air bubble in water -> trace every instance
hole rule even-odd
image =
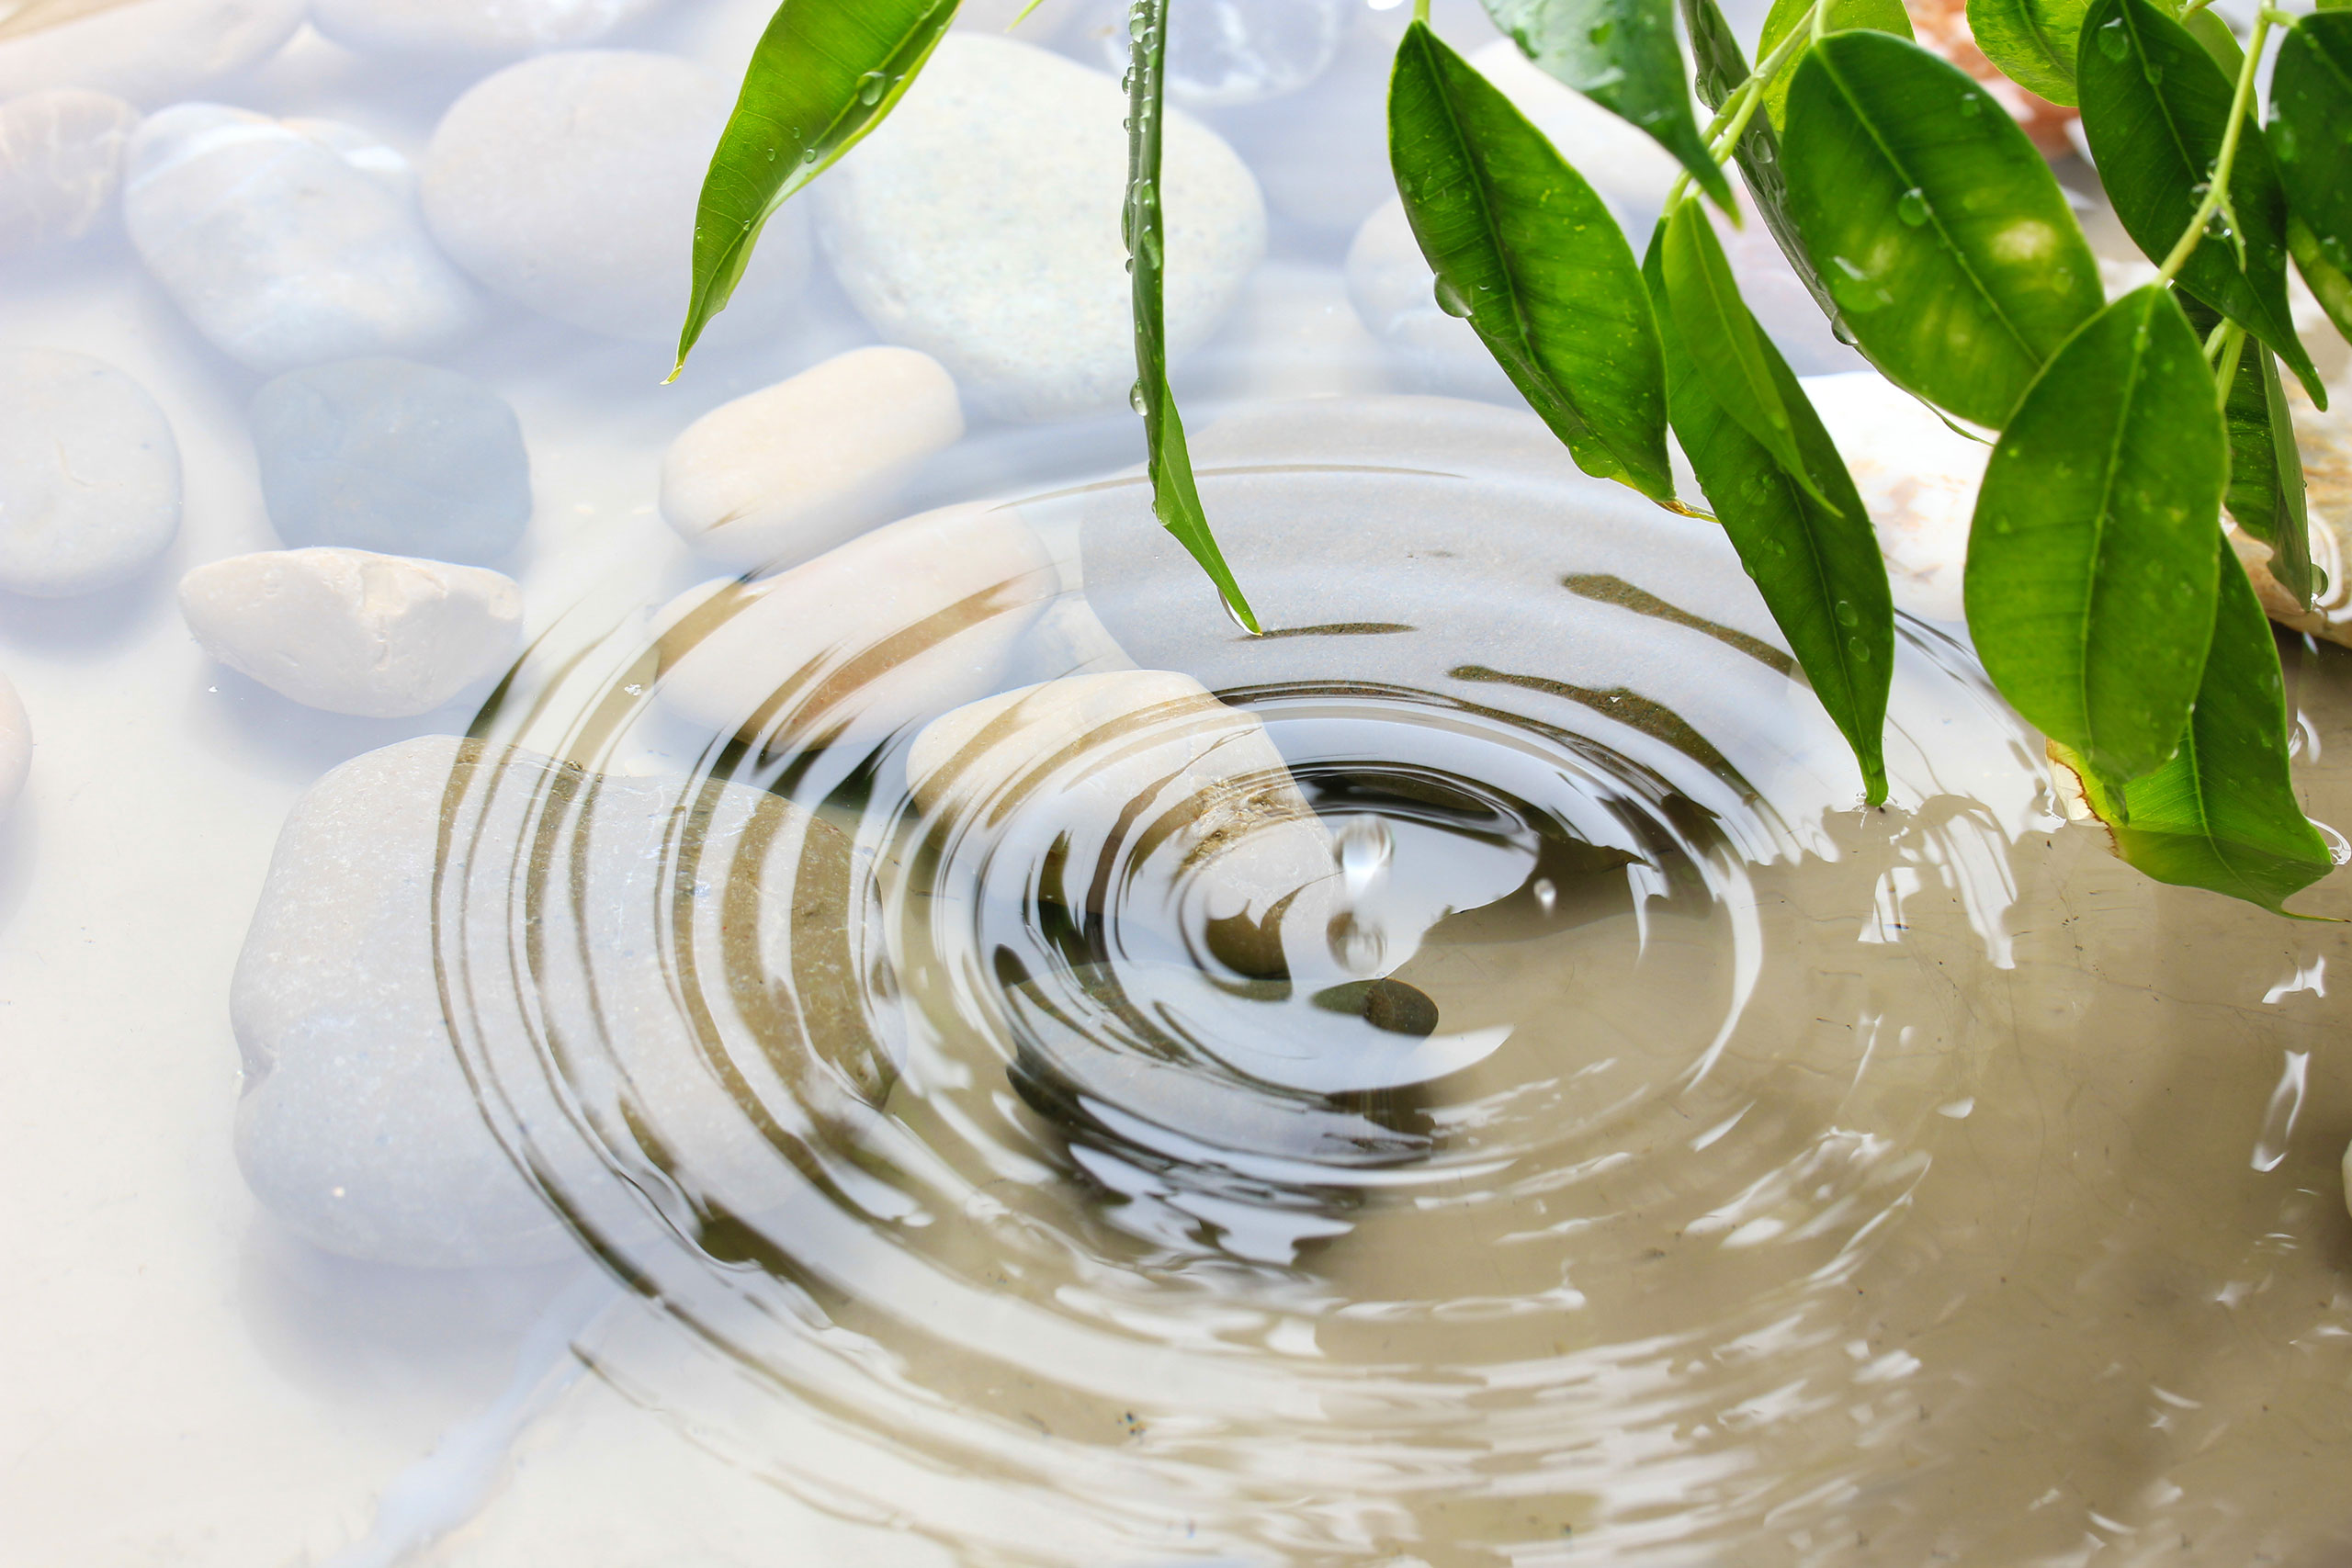
[[[1547,916],[1553,913],[1557,902],[1558,894],[1555,884],[1549,877],[1539,877],[1532,885],[1532,891],[1541,912]]]
[[[1361,896],[1383,881],[1394,857],[1394,838],[1385,822],[1375,817],[1357,819],[1341,829],[1334,838],[1333,853],[1350,896]]]

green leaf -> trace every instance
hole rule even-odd
[[[2210,648],[2193,711],[2177,753],[2156,771],[2117,792],[2086,779],[2086,794],[2095,812],[2110,827],[2120,857],[2157,881],[2216,891],[2284,915],[2284,901],[2334,869],[2327,845],[2302,813],[2293,789],[2287,750],[2288,720],[2276,644],[2255,592],[2235,561],[2225,559],[2221,567]],[[2061,752],[2061,759],[2082,774],[2081,758]]]
[[[1129,176],[1123,226],[1129,252],[1137,375],[1133,401],[1144,419],[1156,516],[1208,575],[1236,619],[1254,636],[1262,629],[1213,536],[1197,489],[1182,423],[1167,378],[1164,304],[1165,250],[1161,187],[1167,0],[1136,0],[1129,85]]]
[[[1398,49],[1390,89],[1389,134],[1392,164],[1411,230],[1434,273],[1441,307],[1467,319],[1505,372],[1587,473],[1624,482],[1657,501],[1671,501],[1665,372],[1648,296],[1622,231],[1600,197],[1504,96],[1420,23],[1409,26]]]
[[[768,220],[788,197],[813,181],[884,118],[903,96],[953,19],[959,0],[784,0],[753,52],[740,96],[709,165],[697,208],[693,261],[693,287],[673,381],[712,318],[725,308]]]
[[[2070,107],[2075,104],[2075,59],[2078,38],[2089,0],[1968,0],[1966,14],[1971,34],[1985,57],[2013,81],[2051,102]]]
[[[1734,199],[1727,181],[1711,155],[1691,111],[1682,57],[1673,29],[1673,0],[1483,0],[1493,21],[1540,68],[1649,135],[1678,159],[1716,203],[1729,210]]]
[[[1900,0],[1822,0],[1829,8],[1824,31],[1869,29],[1885,32],[1909,39],[1915,37],[1911,21]],[[1765,20],[1758,46],[1758,59],[1768,61],[1798,27],[1808,26],[1815,0],[1775,0]],[[1804,55],[1802,49],[1781,62],[1763,87],[1764,108],[1775,129],[1784,129],[1786,98],[1796,69]]]
[[[2280,180],[2294,215],[2306,226],[2320,253],[2339,276],[2352,270],[2352,142],[2345,133],[2352,125],[2352,14],[2309,17],[2288,32],[2275,62],[2270,92],[2272,122],[2268,133]]]
[[[2234,94],[2234,83],[2188,31],[2143,0],[2095,0],[2085,20],[2077,69],[2084,131],[2120,221],[2150,259],[2163,262],[2193,220],[2221,149]],[[2178,274],[2181,286],[2273,348],[2324,407],[2324,389],[2293,330],[2285,289],[2287,201],[2261,129],[2250,120],[2243,127],[2228,185],[2238,233],[2226,238],[2210,227]]]
[[[2223,410],[2230,448],[2230,473],[2223,505],[2246,534],[2271,547],[2270,573],[2308,610],[2317,586],[2311,557],[2305,479],[2291,418],[2274,357],[2259,344],[2248,342],[2240,355]],[[2193,332],[2209,335],[2222,319],[2209,308],[2183,295],[2179,299]]]
[[[1774,375],[1768,342],[1740,296],[1730,267],[1703,209],[1694,202],[1682,202],[1664,223],[1662,274],[1676,331],[1698,377],[1726,412],[1820,505],[1840,510],[1810,475],[1797,449],[1792,416]]]
[[[2352,341],[2352,278],[2325,257],[2313,232],[2290,210],[2288,224],[2288,243],[2299,272],[2340,334]]]
[[[1956,416],[2000,427],[2047,360],[2103,300],[2096,262],[2048,165],[2009,114],[1963,72],[1914,44],[1881,32],[1833,34],[1809,50],[1791,91],[1785,152],[1791,214],[1855,342],[1890,378]]]
[[[2244,64],[2244,48],[2230,27],[2210,6],[2181,17],[2183,26],[2233,82]]]
[[[1963,587],[1969,625],[1985,670],[2012,705],[2052,739],[2084,756],[2101,781],[2132,779],[2160,765],[2177,745],[2199,684],[2222,549],[2218,513],[2227,473],[2227,437],[2200,343],[2168,289],[2154,283],[2116,300],[2064,345],[2028,392],[1989,460],[1973,524]]]
[[[1883,735],[1894,661],[1894,634],[1891,591],[1873,527],[1835,446],[1794,377],[1768,338],[1755,334],[1804,465],[1836,504],[1819,502],[1731,412],[1689,351],[1667,280],[1667,235],[1663,224],[1645,257],[1644,271],[1657,306],[1669,378],[1674,428],[1707,498],[1826,710],[1852,745],[1871,806],[1887,798]]]

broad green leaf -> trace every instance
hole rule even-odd
[[[1597,195],[1508,100],[1420,22],[1408,27],[1396,55],[1388,103],[1392,166],[1412,230],[1434,274],[1440,305],[1468,321],[1514,384],[1588,473],[1622,481],[1658,501],[1671,500],[1665,376],[1650,301],[1623,231]]]
[[[1915,37],[1911,21],[1900,0],[1821,0],[1830,7],[1824,31],[1864,28],[1890,33],[1908,39]],[[1775,0],[1765,21],[1758,47],[1758,59],[1768,61],[1800,26],[1808,27],[1815,0]],[[1768,79],[1763,89],[1764,107],[1775,130],[1785,128],[1785,101],[1796,69],[1803,57],[1803,50],[1789,56]]]
[[[1168,383],[1164,304],[1164,229],[1161,197],[1167,0],[1136,0],[1128,85],[1129,176],[1123,226],[1129,252],[1137,375],[1133,401],[1144,420],[1155,514],[1208,575],[1237,620],[1254,636],[1262,629],[1215,539],[1199,496],[1181,415]]]
[[[2288,32],[2275,62],[2270,92],[2272,121],[2268,133],[2279,176],[2294,216],[2306,227],[2320,254],[2339,276],[2352,270],[2352,141],[2346,134],[2352,128],[2352,14],[2309,17]]]
[[[2326,258],[2313,232],[2290,210],[2288,225],[2288,243],[2299,272],[2340,334],[2352,341],[2352,276]]]
[[[1727,413],[1819,504],[1840,511],[1808,471],[1797,447],[1793,419],[1774,375],[1769,344],[1740,296],[1730,267],[1703,209],[1694,202],[1682,202],[1663,225],[1662,276],[1677,333],[1698,378]]]
[[[1984,56],[2013,81],[2051,102],[2070,107],[2075,104],[2075,54],[2087,0],[1968,0],[1966,14],[1971,35]]]
[[[2177,754],[2154,772],[2115,792],[2085,775],[2089,804],[2113,833],[2120,856],[2156,881],[2220,892],[2284,915],[2284,901],[2333,869],[2326,843],[2302,813],[2293,789],[2287,753],[2288,720],[2276,644],[2256,593],[2235,561],[2225,558],[2221,567],[2210,648],[2192,714]],[[2061,758],[2082,775],[2081,758],[2062,752]]]
[[[1643,130],[1673,154],[1717,203],[1729,209],[1733,200],[1729,184],[1710,153],[1691,111],[1682,56],[1673,30],[1673,0],[1483,0],[1493,21],[1541,69]]]
[[[696,211],[691,297],[673,380],[711,319],[725,308],[766,223],[786,199],[815,179],[882,120],[903,96],[954,18],[959,0],[784,0],[753,52],[740,96],[709,165]]]
[[[2290,413],[2274,358],[2263,345],[2249,340],[2244,344],[2223,410],[2230,447],[2230,474],[2223,505],[2245,533],[2272,547],[2269,569],[2275,580],[2309,609],[2316,586],[2311,556],[2305,479]],[[2203,337],[2218,325],[2222,318],[2202,304],[2184,295],[2179,299],[2193,331]]]
[[[2000,427],[2052,353],[2103,301],[2097,265],[2050,168],[2012,118],[1963,72],[1914,44],[1881,32],[1832,34],[1809,49],[1791,91],[1785,152],[1791,214],[1855,342],[1890,378],[1951,413],[1986,426]]]
[[[2120,221],[2150,259],[2164,261],[2190,224],[2221,150],[2235,85],[2187,29],[2143,0],[2095,0],[2086,17],[2077,69],[2084,131]],[[2243,128],[2227,188],[2239,230],[2230,236],[2211,223],[2178,275],[2181,286],[2273,348],[2324,407],[2324,389],[2292,328],[2285,288],[2287,202],[2262,130],[2249,120]]]
[[[1657,307],[1669,380],[1674,428],[1703,491],[1822,704],[1854,749],[1871,805],[1882,804],[1888,795],[1882,737],[1894,665],[1894,637],[1891,591],[1873,527],[1834,444],[1796,379],[1768,338],[1757,333],[1777,398],[1785,411],[1801,460],[1836,503],[1818,502],[1730,412],[1688,350],[1667,280],[1664,228],[1652,243],[1643,267]]]
[[[2181,18],[2184,27],[2199,43],[2221,68],[2234,81],[2244,63],[2244,49],[2231,27],[2209,6]]]
[[[2027,393],[1989,459],[1973,523],[1963,588],[1969,625],[1985,670],[2012,705],[2052,739],[2084,756],[2101,782],[2131,780],[2160,765],[2177,745],[2199,682],[2222,547],[2218,512],[2227,475],[2227,437],[2200,344],[2170,291],[2152,284],[2116,300],[2064,346]]]

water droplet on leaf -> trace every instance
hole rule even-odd
[[[2103,24],[2097,31],[2096,40],[2100,51],[2111,60],[2122,61],[2129,52],[2131,46],[2122,18],[2117,17]]]
[[[1440,276],[1434,282],[1434,297],[1439,307],[1449,315],[1466,319],[1472,312],[1472,305],[1452,281]]]
[[[1922,190],[1916,186],[1903,193],[1896,204],[1896,215],[1906,225],[1917,227],[1925,223],[1929,214],[1929,207]]]

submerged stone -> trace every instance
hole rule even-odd
[[[312,22],[323,35],[349,49],[415,55],[469,57],[509,55],[593,43],[626,22],[656,7],[662,0],[313,0]]]
[[[309,8],[307,0],[100,0],[96,3],[9,7],[6,32],[0,35],[0,99],[56,88],[79,87],[103,91],[149,107],[184,97],[206,83],[257,63],[277,51],[296,32]]]
[[[124,152],[139,123],[139,112],[126,101],[107,94],[79,89],[54,89],[0,103],[0,251],[83,237],[111,209],[119,183]]]
[[[147,392],[124,373],[91,357],[45,349],[0,350],[0,589],[40,597],[67,597],[113,586],[136,575],[166,550],[176,532],[181,515],[182,477],[177,445],[166,417]]]
[[[5,816],[20,794],[30,769],[33,741],[29,720],[15,690],[5,676],[0,676],[0,818]]]

